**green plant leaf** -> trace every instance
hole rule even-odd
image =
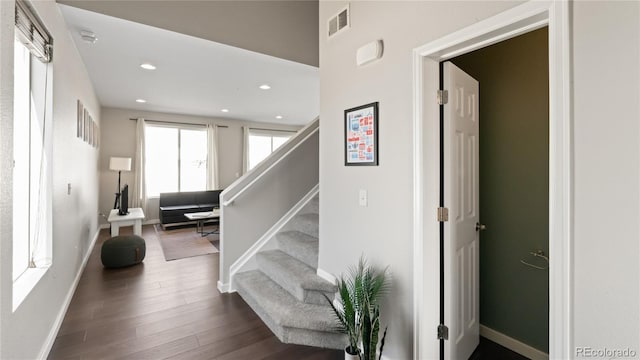
[[[338,292],[341,309],[336,308],[331,300],[325,295],[339,321],[341,331],[349,335],[350,348],[357,348],[361,342],[362,348],[359,352],[360,358],[364,360],[376,360],[380,326],[380,306],[383,298],[389,291],[388,267],[380,271],[368,265],[365,257],[361,256],[356,266],[350,268],[348,277],[342,277],[338,283]],[[380,345],[380,353],[381,355],[386,335],[386,327]]]
[[[386,335],[388,327],[385,327],[385,332],[384,330],[383,336],[380,342],[380,350],[379,359],[377,360],[381,360],[382,355],[384,347]]]

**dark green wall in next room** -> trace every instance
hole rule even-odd
[[[548,194],[549,123],[548,87],[548,30],[544,28],[455,58],[451,61],[480,82],[480,219],[488,228],[480,235],[480,323],[485,326],[548,353],[548,270],[535,269],[521,264],[520,259],[546,268],[547,263],[528,254],[532,251],[541,250],[548,254],[549,211]]]

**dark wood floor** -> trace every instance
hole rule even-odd
[[[100,250],[103,241],[108,238],[108,230],[102,231],[86,267],[48,359],[297,359],[343,359],[343,352],[308,347],[283,344],[277,339],[237,294],[220,294],[216,288],[219,269],[219,254],[206,255],[166,262],[153,227],[145,226],[142,231],[147,243],[147,253],[143,264],[123,269],[103,269],[100,259]]]
[[[528,360],[528,358],[523,356],[508,349],[494,342],[483,337],[480,337],[480,343],[472,355],[468,360]]]

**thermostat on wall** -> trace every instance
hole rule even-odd
[[[358,66],[361,66],[377,59],[381,58],[383,51],[383,40],[376,40],[365,45],[361,47],[357,50],[357,56],[356,60]]]

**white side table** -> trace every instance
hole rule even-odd
[[[133,226],[133,233],[136,235],[141,236],[142,221],[145,217],[143,210],[140,208],[129,208],[129,214],[123,215],[118,215],[118,209],[112,209],[108,217],[108,221],[111,225],[111,236],[119,236],[119,228],[122,226]]]

